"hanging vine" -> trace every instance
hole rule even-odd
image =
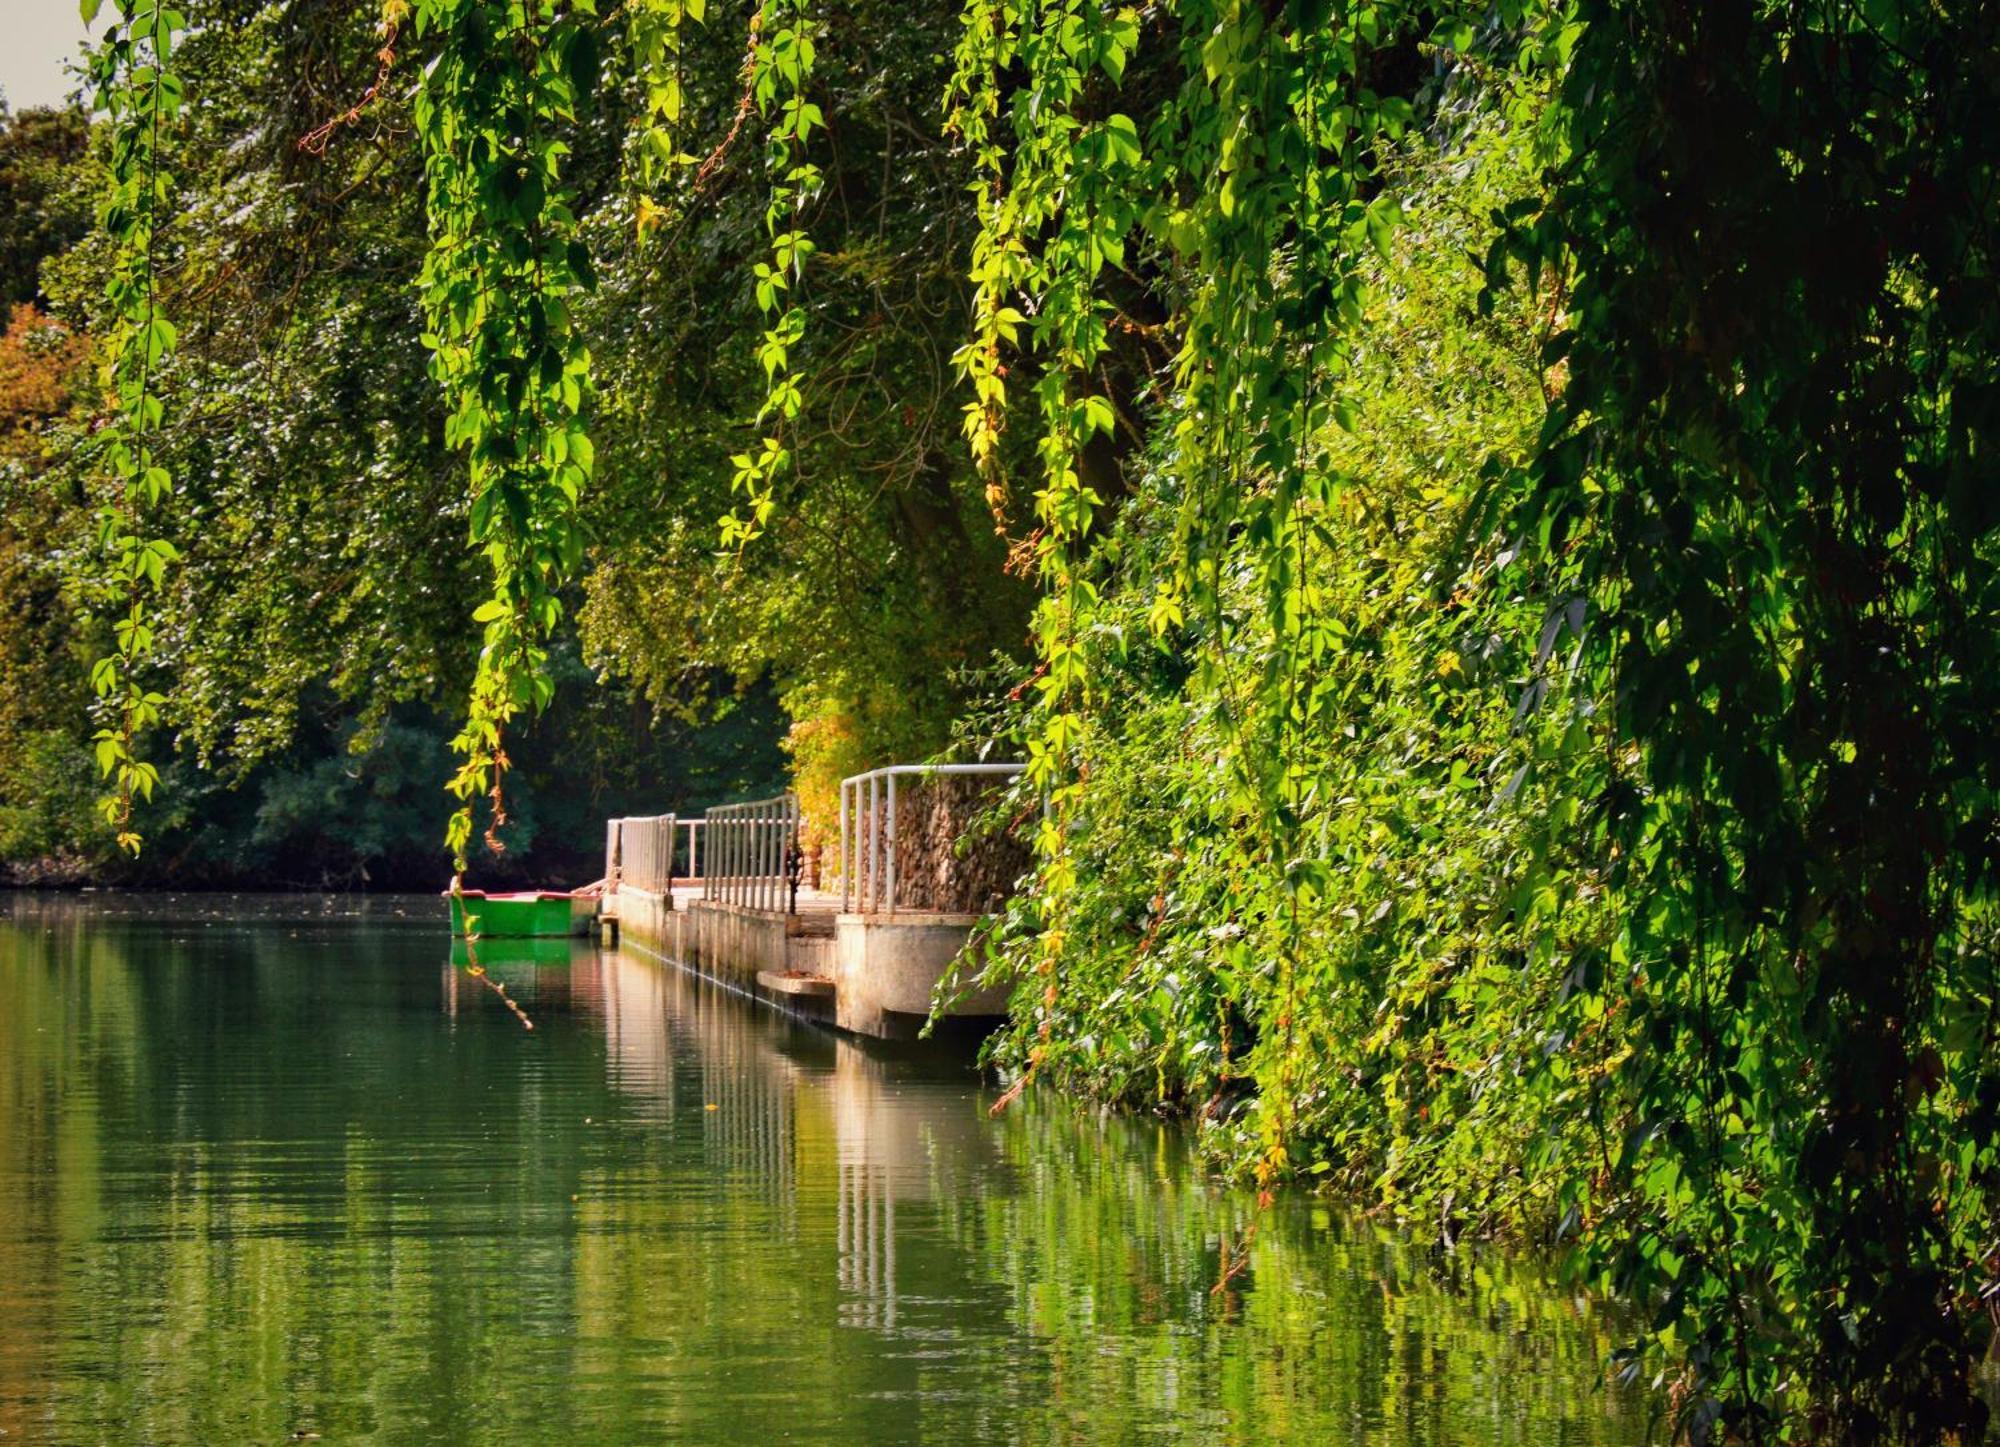
[[[178,334],[159,301],[159,235],[173,183],[164,159],[164,133],[183,102],[183,87],[172,67],[175,38],[188,25],[182,13],[152,0],[118,0],[117,17],[90,58],[97,106],[110,119],[110,185],[99,210],[99,222],[116,250],[106,293],[113,315],[103,365],[117,408],[102,439],[116,490],[96,513],[96,537],[104,572],[90,593],[113,609],[113,647],[91,666],[91,683],[106,720],[92,735],[97,765],[113,789],[100,805],[121,849],[136,856],[143,842],[134,822],[134,797],[150,800],[159,779],[157,766],[139,756],[140,735],[159,720],[165,697],[149,685],[144,673],[155,648],[157,624],[153,603],[178,552],[168,539],[148,536],[147,518],[171,493],[171,476],[155,449],[164,414],[158,377],[172,355]],[[83,0],[81,12],[86,25],[96,19],[101,0]]]
[[[497,831],[505,822],[506,730],[519,716],[543,709],[553,693],[547,641],[562,616],[561,588],[580,568],[584,544],[575,504],[593,469],[593,451],[585,419],[589,396],[589,351],[572,323],[571,299],[595,279],[561,177],[568,144],[561,136],[597,83],[598,54],[590,0],[560,6],[549,0],[421,0],[414,16],[418,36],[436,35],[438,48],[418,94],[415,115],[424,146],[432,246],[420,277],[433,373],[448,398],[446,442],[467,452],[470,463],[470,536],[492,567],[493,591],[472,616],[485,629],[465,724],[452,744],[461,759],[449,787],[462,804],[450,821],[446,842],[463,871],[480,798],[490,803],[489,848],[500,848]]]
[[[636,0],[628,9],[627,36],[631,63],[644,88],[644,110],[636,130],[628,176],[637,193],[636,224],[642,237],[657,228],[666,213],[653,197],[675,172],[690,164],[693,158],[682,151],[682,119],[685,106],[684,32],[687,25],[705,22],[707,0]]]
[[[964,404],[965,432],[973,461],[983,478],[988,508],[999,534],[1005,535],[1009,493],[999,454],[1007,400],[1005,355],[1020,343],[1025,316],[1013,303],[1026,281],[1031,257],[1019,223],[1019,210],[1006,183],[1006,148],[996,126],[1001,110],[1000,74],[1013,63],[1018,44],[1017,10],[1005,0],[979,0],[963,10],[953,73],[945,98],[946,128],[969,151],[980,197],[980,224],[973,238],[970,277],[973,287],[971,333],[953,355],[953,364],[974,395]]]
[[[1094,691],[1083,645],[1098,594],[1083,570],[1085,541],[1103,497],[1083,478],[1078,459],[1093,438],[1110,434],[1116,421],[1112,405],[1091,382],[1092,369],[1107,349],[1109,305],[1096,294],[1100,274],[1123,263],[1126,237],[1138,217],[1144,186],[1137,126],[1122,111],[1091,118],[1075,113],[1094,72],[1118,79],[1138,40],[1138,26],[1130,9],[1108,17],[1097,6],[1067,1],[1022,14],[1019,55],[1031,78],[1033,104],[1014,103],[1012,118],[1015,142],[1012,196],[998,208],[1001,235],[989,252],[988,284],[1010,277],[1034,296],[1030,341],[1047,365],[1033,385],[1040,431],[1035,446],[1042,476],[1035,497],[1037,568],[1046,592],[1032,629],[1042,662],[1040,736],[1029,739],[1028,780],[1048,801],[1037,835],[1040,940],[1034,965],[1044,1010],[1054,1003],[1057,973],[1067,937],[1066,913],[1077,882],[1070,824],[1084,787],[1077,752]],[[976,300],[987,337],[976,336],[968,370],[977,382],[1012,324],[1006,308]],[[1002,401],[995,369],[985,372],[987,394],[979,414],[967,413],[976,453],[991,446],[994,412]],[[1021,238],[1046,232],[1050,237],[1031,261]],[[1051,1025],[1046,1014],[1036,1028],[1045,1049]]]
[[[1102,499],[1077,470],[1081,449],[1113,432],[1117,412],[1096,378],[1114,311],[1101,283],[1143,254],[1164,272],[1178,336],[1167,465],[1183,503],[1176,559],[1151,613],[1156,633],[1201,620],[1210,643],[1199,668],[1233,721],[1218,819],[1236,850],[1240,917],[1274,945],[1281,980],[1263,1048],[1266,1183],[1287,1169],[1284,1128],[1297,1060],[1290,1019],[1306,911],[1322,891],[1322,868],[1301,832],[1313,779],[1302,747],[1321,696],[1306,684],[1323,659],[1328,635],[1306,567],[1307,539],[1332,484],[1310,443],[1330,414],[1324,393],[1300,382],[1336,368],[1341,326],[1358,311],[1358,257],[1384,243],[1396,220],[1393,198],[1368,195],[1373,144],[1407,120],[1407,102],[1364,92],[1354,75],[1371,51],[1398,39],[1396,14],[1381,6],[1335,16],[1327,7],[1294,4],[1273,22],[1262,5],[1180,3],[1159,17],[1172,50],[1152,63],[1179,69],[1179,90],[1144,131],[1113,104],[1141,43],[1139,12],[1073,0],[967,8],[950,115],[984,177],[983,231],[974,246],[974,332],[956,359],[975,392],[965,414],[974,457],[991,467],[1007,401],[1005,356],[1017,344],[1037,363],[1038,565],[1048,593],[1036,623],[1042,704],[1029,745],[1032,780],[1051,800],[1040,834],[1038,974],[1045,1008],[1055,1005],[1065,904],[1076,883],[1067,840],[1069,815],[1084,789],[1079,743],[1093,690],[1085,645],[1098,595],[1080,555]],[[1243,537],[1271,643],[1246,666],[1243,627],[1228,612],[1228,557]],[[1013,143],[1003,159],[992,125],[1009,115]],[[1243,943],[1232,968],[1247,978],[1254,966]],[[1002,79],[1017,59],[1025,80]]]
[[[821,188],[822,172],[804,156],[813,129],[825,125],[822,109],[807,96],[815,55],[809,9],[804,0],[768,0],[751,19],[750,92],[759,115],[770,123],[764,161],[772,183],[763,219],[770,255],[753,266],[756,301],[766,323],[757,354],[767,388],[754,423],[762,432],[756,449],[732,456],[732,487],[743,499],[721,523],[723,545],[740,549],[761,534],[775,508],[778,482],[795,463],[795,439],[788,440],[791,426],[803,407],[803,379],[795,363],[794,350],[806,334],[807,318],[797,290],[815,246],[803,225],[803,213]]]

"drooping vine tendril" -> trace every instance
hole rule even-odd
[[[1093,685],[1088,644],[1097,593],[1082,546],[1102,501],[1077,467],[1083,447],[1113,432],[1117,411],[1100,382],[1115,310],[1106,285],[1142,247],[1162,270],[1178,344],[1158,463],[1182,508],[1173,552],[1151,611],[1156,633],[1200,620],[1208,642],[1197,667],[1228,723],[1218,818],[1238,866],[1238,911],[1270,940],[1281,985],[1261,1039],[1265,1186],[1289,1169],[1286,1138],[1296,1041],[1290,1022],[1310,910],[1324,886],[1302,830],[1314,778],[1304,749],[1321,697],[1309,679],[1328,649],[1306,560],[1329,485],[1312,442],[1332,412],[1311,378],[1337,370],[1342,331],[1358,316],[1359,260],[1394,228],[1394,199],[1371,197],[1373,142],[1401,125],[1407,105],[1350,83],[1372,48],[1387,43],[1404,19],[1392,6],[1353,11],[1180,0],[1143,22],[1137,9],[1085,0],[977,1],[966,6],[947,116],[980,175],[981,228],[973,246],[973,331],[955,359],[971,390],[965,428],[997,515],[1006,497],[997,451],[1009,404],[1008,361],[1018,355],[1035,364],[1036,553],[1047,596],[1036,618],[1040,700],[1028,746],[1031,780],[1050,804],[1038,835],[1036,983],[1023,1002],[1042,1011],[1041,1040],[1058,1008],[1067,900],[1077,886],[1070,834],[1083,797]],[[1151,66],[1179,73],[1179,90],[1141,126],[1117,108],[1125,78],[1145,40]],[[1245,619],[1232,589],[1262,603]],[[1246,957],[1227,966],[1245,977],[1261,966]],[[1221,950],[1247,950],[1243,934]]]
[[[597,82],[597,40],[588,0],[562,6],[547,0],[420,0],[413,19],[418,36],[436,35],[438,50],[418,93],[415,116],[424,147],[432,247],[420,277],[432,371],[447,398],[446,443],[467,453],[470,467],[470,537],[490,565],[493,591],[472,615],[485,630],[464,724],[452,744],[461,761],[448,786],[461,803],[447,829],[447,845],[463,870],[480,799],[490,806],[485,842],[497,852],[505,821],[506,734],[516,719],[544,709],[555,691],[547,644],[562,615],[561,588],[578,573],[584,549],[576,502],[594,467],[587,421],[590,355],[573,322],[570,302],[595,279],[563,182],[564,135]]]
[[[821,108],[807,96],[816,54],[807,0],[767,0],[751,19],[750,92],[759,115],[770,121],[764,160],[772,181],[764,218],[770,255],[753,266],[756,301],[766,323],[757,354],[765,380],[765,395],[754,421],[761,433],[754,449],[732,456],[732,487],[742,499],[720,523],[723,545],[740,550],[760,536],[776,507],[778,483],[797,464],[792,425],[804,406],[803,380],[793,352],[806,335],[807,317],[797,291],[815,247],[803,224],[803,213],[822,187],[822,171],[805,154],[813,130],[826,124]]]
[[[535,1028],[533,1020],[510,994],[503,983],[492,976],[478,959],[478,947],[481,940],[479,916],[473,911],[463,890],[462,876],[455,873],[450,886],[450,896],[456,917],[463,925],[463,938],[467,959],[465,968],[468,976],[495,993],[526,1031],[532,1032]]]
[[[352,105],[310,130],[296,142],[296,150],[315,156],[323,155],[334,137],[344,128],[354,125],[381,96],[393,71],[397,58],[397,44],[402,26],[409,17],[409,0],[387,0],[376,29],[382,43],[376,53],[377,71],[370,85]]]
[[[706,0],[637,0],[628,7],[627,42],[632,64],[644,87],[645,104],[627,163],[627,184],[636,194],[636,222],[641,238],[658,228],[668,212],[654,197],[664,185],[693,159],[682,150],[686,86],[683,51],[686,25],[705,21]]]
[[[155,446],[164,415],[158,377],[172,355],[178,335],[160,300],[159,236],[173,184],[163,156],[165,132],[183,102],[183,86],[172,65],[176,38],[188,25],[182,13],[155,0],[118,0],[117,16],[89,60],[98,109],[110,118],[110,185],[99,210],[99,222],[116,250],[106,293],[113,315],[102,368],[117,407],[100,438],[115,488],[96,513],[96,538],[103,571],[85,591],[88,603],[112,611],[113,645],[92,664],[91,680],[103,721],[92,735],[96,762],[112,789],[100,806],[121,850],[136,856],[143,842],[134,820],[134,798],[150,800],[159,781],[158,768],[139,754],[141,733],[159,721],[166,699],[146,678],[158,634],[154,603],[179,552],[168,539],[148,536],[147,514],[157,509],[172,491],[172,479]],[[81,13],[87,24],[99,13],[99,0],[82,0]]]

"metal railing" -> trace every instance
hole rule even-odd
[[[704,821],[667,816],[636,816],[609,820],[607,830],[605,881],[608,887],[623,885],[663,894],[669,893],[676,879],[687,881],[700,877]]]
[[[707,867],[703,877],[705,899],[759,909],[795,914],[800,858],[798,843],[801,818],[797,796],[787,793],[773,798],[708,808],[705,815]]]
[[[918,783],[940,778],[988,776],[1001,779],[1022,773],[1023,763],[893,765],[846,778],[841,784],[841,908],[843,913],[895,913],[901,902],[898,887],[899,782]]]

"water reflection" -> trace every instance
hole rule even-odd
[[[202,902],[110,909],[19,899],[0,923],[0,1428],[13,1440],[277,1440],[296,1430],[389,1441],[565,1433],[589,1440],[1146,1441],[1623,1442],[1644,1440],[1644,1406],[1597,1388],[1608,1331],[1583,1305],[1494,1260],[1449,1290],[1386,1236],[1348,1226],[1301,1200],[1264,1214],[1200,1178],[1176,1129],[1032,1096],[993,1119],[988,1088],[954,1056],[875,1050],[787,1020],[643,956],[576,950],[482,960],[536,1022],[531,1035],[445,955],[432,901],[347,907],[264,901],[255,921]],[[1226,1252],[1243,1266],[1219,1292]]]

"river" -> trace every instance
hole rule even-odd
[[[1601,1383],[1615,1326],[1528,1263],[1464,1254],[1445,1273],[1397,1237],[1295,1193],[1268,1210],[1202,1176],[1183,1128],[1033,1091],[994,1117],[995,1089],[960,1052],[875,1048],[796,1023],[632,950],[493,966],[534,1030],[450,958],[437,900],[0,895],[0,1442],[532,1441],[1621,1444],[1648,1440],[1648,1402]]]

